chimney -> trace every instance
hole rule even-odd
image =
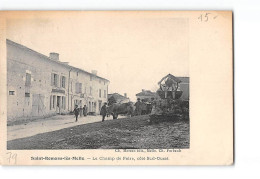
[[[91,71],[93,75],[97,75],[97,70],[93,70]]]
[[[128,98],[127,97],[127,93],[124,93],[124,97]]]
[[[142,89],[142,92],[145,92],[145,89]]]
[[[59,54],[54,52],[51,52],[49,56],[50,58],[51,59],[57,61],[59,61]]]

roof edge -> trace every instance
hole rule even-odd
[[[21,44],[15,42],[9,39],[6,39],[6,43],[11,44],[9,45],[13,45],[17,47],[25,49],[36,54],[53,62],[61,65],[65,67],[70,68],[81,71],[88,74],[96,77],[107,81],[107,82],[111,82],[108,79],[101,77],[97,75],[95,75],[89,72],[79,68],[66,64],[63,62],[59,61],[55,61],[53,60],[49,57],[43,54],[32,49]]]

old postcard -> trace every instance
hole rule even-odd
[[[0,42],[1,82],[0,161],[1,165],[231,165],[233,161],[233,58],[232,11],[227,11],[1,11],[0,16]]]

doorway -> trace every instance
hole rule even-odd
[[[33,94],[32,105],[32,116],[44,116],[45,112],[45,106],[44,104],[45,96],[40,94]]]
[[[57,114],[60,114],[61,100],[61,96],[57,96],[57,106],[56,110]]]

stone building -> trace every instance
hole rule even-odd
[[[50,53],[49,57],[42,54],[20,44],[14,42],[10,40],[6,40],[7,50],[7,94],[8,92],[7,117],[9,122],[18,120],[38,118],[46,117],[57,114],[65,114],[71,112],[74,108],[76,104],[82,106],[87,105],[89,112],[98,113],[103,103],[107,101],[107,97],[109,80],[98,76],[95,70],[91,73],[75,67],[71,66],[67,63],[59,61],[59,53]]]

